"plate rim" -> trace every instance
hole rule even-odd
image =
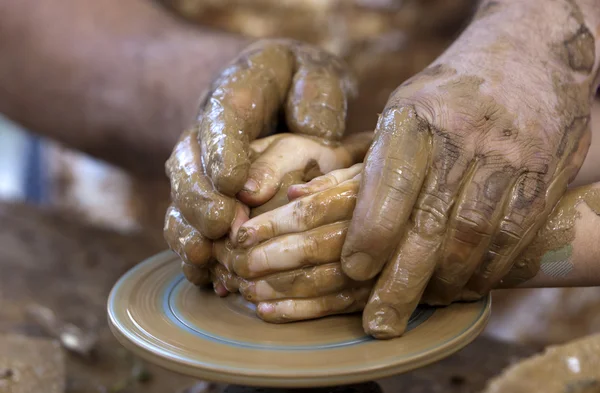
[[[137,269],[154,263],[158,264],[168,258],[180,258],[170,250],[165,250],[142,261],[131,268],[117,280],[110,292],[107,303],[108,324],[111,331],[121,345],[143,359],[176,373],[209,381],[250,386],[284,388],[324,387],[350,384],[383,378],[411,371],[439,361],[462,349],[472,342],[486,328],[491,312],[491,295],[487,296],[482,302],[481,312],[475,321],[454,337],[442,343],[434,349],[412,355],[411,362],[393,363],[386,366],[374,366],[356,370],[350,369],[338,372],[333,376],[327,374],[296,377],[292,371],[275,374],[262,373],[246,369],[237,370],[228,367],[192,364],[184,359],[169,356],[168,352],[161,348],[141,339],[131,332],[127,331],[114,314],[112,306],[121,286]],[[364,378],[367,373],[369,378]]]

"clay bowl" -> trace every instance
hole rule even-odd
[[[383,341],[375,340],[363,333],[360,314],[330,317],[311,321],[278,325],[264,322],[255,316],[253,306],[236,294],[221,299],[208,290],[201,290],[187,282],[180,271],[180,260],[173,252],[166,251],[144,261],[125,274],[114,286],[108,299],[108,311],[110,327],[117,338],[124,346],[142,358],[176,372],[205,380],[243,385],[267,387],[307,387],[340,385],[373,380],[409,371],[442,359],[463,348],[482,332],[489,317],[491,302],[490,297],[479,302],[457,304],[443,308],[421,307],[413,314],[406,334],[398,339]]]

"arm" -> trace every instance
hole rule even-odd
[[[248,42],[238,37],[197,29],[180,22],[149,0],[103,0],[70,0],[50,2],[0,0],[0,112],[31,130],[57,140],[67,145],[141,173],[155,176],[164,173],[164,163],[182,130],[193,122],[200,93],[207,88],[219,70],[235,56]]]
[[[408,319],[425,291],[435,294],[442,304],[458,299],[465,288],[482,297],[499,283],[544,223],[584,161],[590,142],[590,103],[598,83],[600,31],[600,9],[596,2],[571,0],[535,1],[500,0],[484,2],[472,23],[449,49],[427,69],[404,83],[391,95],[377,125],[376,136],[366,160],[357,203],[342,254],[343,271],[356,281],[370,279],[382,272],[363,315],[364,327],[377,337],[389,338],[401,335]]]

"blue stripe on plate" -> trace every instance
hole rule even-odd
[[[167,286],[162,296],[162,309],[168,319],[182,329],[202,339],[214,342],[220,344],[239,348],[265,350],[278,351],[308,351],[337,349],[366,343],[375,340],[370,336],[366,335],[358,338],[339,342],[315,345],[298,345],[294,346],[286,345],[261,344],[235,340],[227,337],[220,336],[202,329],[186,320],[178,308],[174,299],[176,298],[178,294],[186,283],[185,279],[183,274],[178,274]],[[431,307],[419,307],[411,317],[406,331],[412,330],[424,322],[435,312],[435,308]]]

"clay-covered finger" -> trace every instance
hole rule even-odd
[[[216,262],[217,263],[212,264],[210,268],[211,273],[214,280],[218,280],[222,285],[229,293],[233,293],[238,292],[240,287],[241,279],[237,276],[229,271],[220,263]]]
[[[231,252],[229,257],[235,273],[240,276],[247,279],[258,277],[273,273],[296,269],[305,266],[319,265],[339,261],[341,247],[345,238],[348,222],[339,222],[300,233],[281,236],[259,244],[251,248]]]
[[[353,95],[355,90],[355,82],[350,75],[345,64],[334,56],[324,51],[301,44],[295,44],[296,69],[286,104],[286,119],[290,131],[325,138],[331,140],[340,140],[344,133],[348,102],[349,97]]]
[[[221,194],[215,190],[210,179],[205,174],[202,167],[197,132],[189,131],[183,134],[166,164],[166,171],[171,183],[171,196],[173,203],[179,210],[190,225],[199,230],[202,235],[210,239],[216,239],[225,235],[230,228],[236,213],[236,200]]]
[[[249,48],[222,74],[214,84],[213,89],[200,109],[199,124],[202,146],[202,156],[207,174],[219,191],[229,196],[233,196],[242,189],[247,177],[250,166],[249,143],[260,135],[270,132],[274,127],[278,111],[283,103],[291,81],[294,64],[293,56],[288,46],[278,43],[270,43]]]
[[[431,138],[427,122],[419,117],[413,107],[398,107],[389,103],[378,121],[376,136],[365,161],[357,203],[342,254],[342,265],[346,274],[357,280],[364,280],[372,278],[379,273],[395,248],[421,189],[429,163]]]
[[[532,172],[527,172],[520,177],[513,188],[509,203],[504,213],[497,232],[492,237],[489,249],[482,264],[468,282],[467,288],[471,291],[484,296],[499,283],[502,278],[510,271],[516,259],[525,248],[534,238],[538,231],[543,225],[567,188],[571,173],[565,169],[552,180],[547,174]]]
[[[436,305],[449,304],[457,297],[481,263],[486,254],[492,238],[502,218],[505,206],[508,202],[516,170],[512,166],[495,163],[489,164],[486,158],[482,158],[465,181],[465,185],[454,207],[453,212],[449,220],[441,261],[437,264],[435,272],[427,287],[425,297],[428,304]]]
[[[257,302],[290,298],[313,298],[335,293],[364,284],[352,280],[343,273],[339,262],[312,267],[307,267],[286,272],[273,274],[266,277],[244,282],[240,287],[240,291],[246,299],[253,302]]]
[[[234,243],[237,238],[240,226],[249,220],[250,213],[250,209],[246,206],[238,202],[236,206],[236,211],[234,219],[232,223],[230,232],[229,237]]]
[[[359,163],[347,168],[345,168],[332,171],[326,174],[315,178],[308,182],[303,184],[293,185],[288,188],[287,195],[289,200],[293,200],[304,196],[322,191],[332,188],[348,180],[350,180],[360,175],[363,168],[363,163]]]
[[[181,267],[185,277],[191,283],[197,286],[203,286],[207,285],[211,283],[211,277],[209,269],[206,267],[201,267],[187,263],[184,261],[182,261]]]
[[[284,175],[291,172],[301,170],[307,172],[316,167],[320,173],[327,173],[342,168],[346,168],[362,160],[370,144],[371,138],[365,133],[351,138],[346,142],[331,144],[321,139],[290,135],[273,142],[251,165],[247,182],[243,191],[238,194],[239,199],[250,206],[260,206],[272,198],[279,189]]]
[[[329,224],[350,219],[354,210],[359,184],[359,180],[349,180],[333,188],[298,199],[285,205],[252,218],[243,224],[238,231],[238,237],[237,242],[240,247],[250,247],[266,240],[291,233],[298,233],[317,228]]]
[[[171,205],[167,210],[165,218],[165,223],[163,233],[168,245],[183,261],[195,266],[202,267],[208,263],[212,255],[212,241],[205,238],[193,227],[189,225],[178,209]]]
[[[369,286],[345,290],[339,293],[324,296],[316,298],[302,299],[290,299],[262,302],[257,305],[257,315],[266,322],[275,323],[283,323],[314,319],[332,315],[353,313],[361,311],[364,307],[367,301],[371,288]]]
[[[262,138],[256,139],[250,143],[251,157],[251,161],[253,161],[265,151],[271,144],[285,136],[284,132],[278,134],[272,135]]]
[[[443,257],[443,246],[449,218],[460,191],[463,180],[469,171],[471,157],[453,144],[448,144],[445,139],[434,136],[432,140],[431,161],[426,178],[422,185],[421,192],[415,204],[411,218],[392,259],[386,266],[378,279],[371,297],[363,315],[363,326],[366,332],[377,338],[387,339],[399,336],[404,333],[409,319],[419,303],[428,282],[437,266]]]
[[[214,242],[213,249],[213,257],[229,271],[232,272],[234,271],[233,264],[237,258],[241,258],[245,255],[246,251],[242,249],[236,248],[235,244],[229,238],[224,238]]]
[[[294,171],[284,175],[278,187],[279,188],[273,197],[268,201],[262,205],[252,209],[251,212],[251,218],[255,217],[278,208],[288,203],[289,201],[288,196],[288,188],[293,185],[298,184],[305,184],[305,171]]]

